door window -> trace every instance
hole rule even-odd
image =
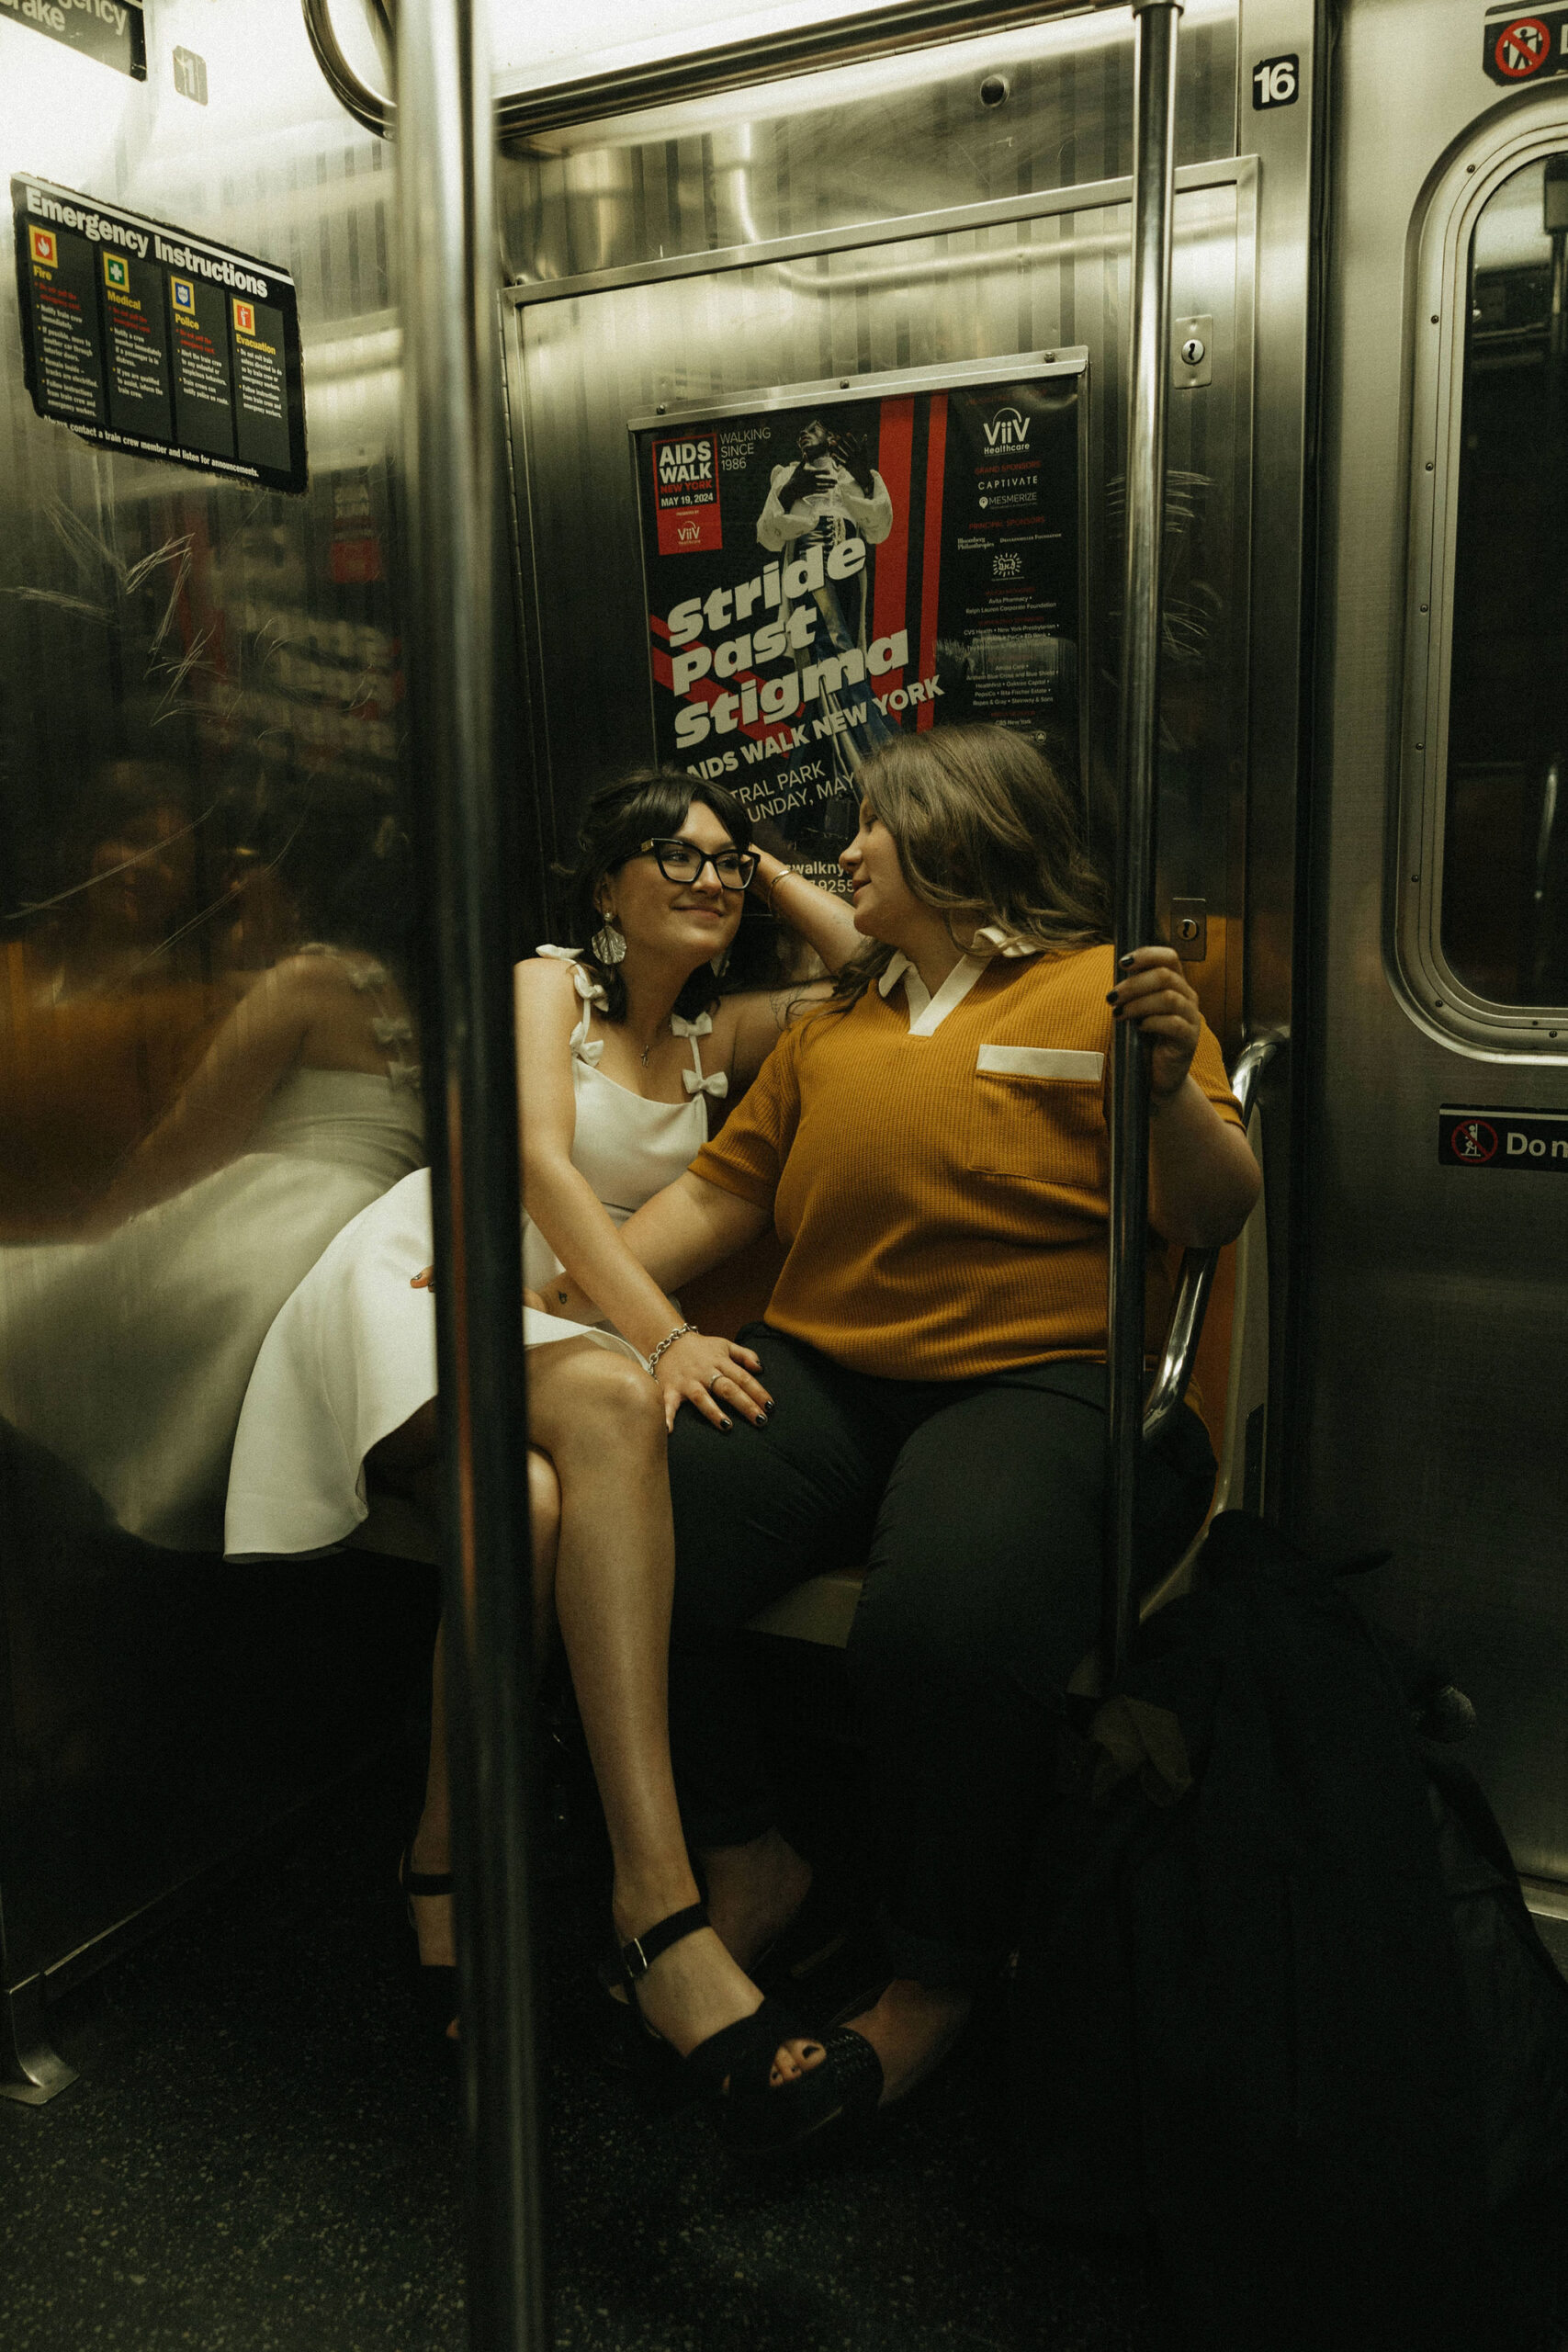
[[[1464,989],[1496,1004],[1540,1006],[1568,1003],[1568,153],[1538,157],[1501,182],[1476,218],[1469,254],[1454,560],[1440,922],[1441,958]]]

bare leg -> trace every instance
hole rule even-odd
[[[446,1731],[445,1623],[437,1631],[432,1670],[431,1730],[423,1808],[410,1846],[410,1865],[418,1873],[442,1874],[450,1869],[450,1784]],[[555,1564],[560,1516],[558,1487],[551,1463],[537,1451],[530,1448],[527,1465],[532,1555],[535,1655],[542,1660],[552,1632]],[[371,1460],[378,1476],[435,1516],[439,1470],[435,1409],[433,1400],[375,1449]],[[451,1896],[411,1897],[422,1963],[432,1966],[455,1964],[457,1950]]]
[[[708,1911],[716,1929],[740,1965],[750,1967],[793,1919],[811,1886],[811,1866],[773,1829],[744,1846],[705,1849],[702,1857],[708,1885]]]
[[[529,1362],[530,1436],[554,1461],[562,1497],[555,1604],[608,1827],[614,1862],[613,1912],[617,1935],[626,1940],[698,1900],[676,1802],[668,1741],[666,1676],[674,1544],[659,1390],[631,1360],[582,1340],[534,1350]],[[762,1997],[710,1928],[672,1946],[638,1984],[638,2004],[649,2022],[683,2053],[723,2027],[754,2012]],[[774,2074],[785,2079],[819,2059],[818,2045],[800,2042],[779,2052]]]

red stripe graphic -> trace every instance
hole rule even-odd
[[[919,678],[926,680],[934,673],[942,548],[942,524],[948,396],[935,393],[931,399],[924,516],[924,539],[920,605]],[[917,728],[923,730],[934,724],[934,705],[927,700],[918,710]]]
[[[756,673],[739,672],[727,680],[707,676],[695,679],[687,686],[683,699],[714,702],[727,690],[738,695],[743,686],[751,685],[761,689],[765,682]],[[792,722],[782,718],[768,719],[761,717],[753,723],[737,719],[738,730],[757,741],[786,729]],[[673,693],[672,662],[669,652],[656,646],[652,655],[652,670],[656,684]],[[794,723],[799,723],[802,714],[797,710],[794,716]]]
[[[873,635],[877,639],[896,634],[906,623],[909,496],[913,431],[913,396],[886,399],[881,405],[877,466],[890,496],[893,519],[889,537],[875,549]],[[877,691],[885,696],[903,681],[901,671],[889,673],[876,680]]]

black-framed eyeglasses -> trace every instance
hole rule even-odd
[[[660,837],[646,841],[639,845],[639,854],[652,854],[665,880],[678,884],[692,884],[698,880],[705,867],[711,865],[722,888],[742,890],[749,887],[760,862],[757,853],[729,849],[715,854],[704,854],[696,844],[673,837]]]

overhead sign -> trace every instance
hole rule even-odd
[[[17,175],[11,183],[26,383],[37,412],[107,447],[296,492],[306,487],[306,448],[297,305],[292,278],[276,266],[39,180]]]
[[[142,6],[132,0],[0,0],[0,22],[27,27],[140,81],[146,79],[146,51]]]
[[[1483,28],[1483,67],[1489,77],[1503,87],[1514,87],[1528,80],[1568,72],[1568,56],[1564,51],[1564,29],[1568,25],[1568,6],[1527,13],[1507,6],[1488,9]]]
[[[1510,1169],[1568,1174],[1568,1112],[1514,1111],[1490,1106],[1475,1109],[1450,1106],[1439,1111],[1438,1159],[1440,1165],[1475,1169]]]
[[[634,424],[649,634],[655,746],[659,758],[736,789],[753,819],[778,820],[803,855],[829,861],[856,828],[858,766],[898,733],[968,718],[1016,727],[1075,771],[1078,736],[1080,371],[1053,373],[865,396],[841,387],[804,388],[772,405]]]

